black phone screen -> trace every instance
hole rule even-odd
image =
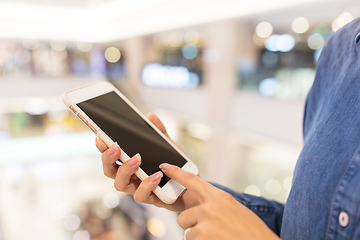
[[[77,106],[115,142],[117,142],[123,151],[130,157],[134,156],[136,153],[140,153],[142,160],[141,167],[149,176],[160,170],[158,166],[162,163],[169,163],[177,166],[181,168],[187,161],[162,137],[120,97],[113,91],[77,104]],[[158,186],[163,187],[170,179],[165,174]]]

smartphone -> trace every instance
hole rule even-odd
[[[175,165],[194,174],[198,174],[198,169],[194,163],[175,145],[145,117],[139,111],[121,92],[108,82],[103,81],[65,92],[62,97],[64,103],[97,137],[103,140],[109,148],[116,141],[121,148],[121,155],[119,160],[123,163],[125,162],[137,153],[140,153],[142,160],[141,165],[136,174],[139,179],[143,180],[154,173],[160,170],[158,166],[162,163],[167,163]],[[164,203],[171,204],[181,195],[185,188],[177,182],[164,175],[157,188],[153,191]]]

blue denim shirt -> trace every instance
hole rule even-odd
[[[276,233],[284,240],[333,239],[360,239],[360,223],[359,219],[360,201],[360,50],[360,41],[356,44],[356,38],[360,31],[360,18],[343,27],[331,36],[323,50],[318,65],[315,80],[307,98],[303,124],[304,146],[297,162],[294,172],[292,189],[285,205],[259,197],[238,193],[226,188],[218,186],[228,192],[253,211]]]

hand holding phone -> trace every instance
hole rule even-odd
[[[172,204],[167,204],[160,200],[152,191],[156,188],[158,184],[150,179],[153,175],[142,181],[136,177],[135,173],[141,162],[133,166],[130,166],[126,163],[120,167],[113,163],[119,158],[121,150],[119,146],[114,146],[115,150],[112,154],[108,154],[109,149],[101,139],[96,139],[96,146],[102,154],[102,161],[105,175],[115,180],[114,185],[117,190],[134,195],[134,199],[138,202],[155,205],[155,206],[165,208],[171,211],[177,212],[181,212],[184,210],[199,204],[198,197],[194,194],[192,190],[187,190]],[[164,135],[168,136],[166,129],[159,118],[154,114],[150,114],[148,118]],[[169,140],[171,140],[169,136]]]
[[[118,158],[121,162],[125,163],[131,158],[127,155],[133,156],[140,152],[142,159],[141,167],[134,173],[141,180],[145,180],[149,176],[157,173],[160,178],[159,184],[153,192],[165,203],[170,204],[175,202],[185,189],[177,182],[165,176],[160,176],[159,167],[160,163],[168,163],[173,164],[187,171],[197,174],[198,170],[194,163],[184,154],[180,151],[176,145],[172,142],[137,110],[135,106],[118,91],[114,86],[107,82],[100,82],[77,89],[66,92],[63,96],[63,100],[67,107],[103,141],[107,147],[112,145],[115,141],[121,146],[122,150],[119,154]]]

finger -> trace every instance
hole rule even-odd
[[[158,117],[153,113],[152,113],[148,115],[148,119],[165,135],[168,137],[169,137],[169,136],[164,125]]]
[[[192,190],[198,194],[200,198],[200,200],[205,200],[206,198],[210,193],[214,187],[210,184],[203,180],[201,178],[194,174],[186,171],[176,166],[165,163],[164,163],[160,165],[160,167],[167,176],[173,179],[185,187],[190,190]]]
[[[101,153],[102,153],[108,149],[107,145],[100,139],[96,138],[95,140],[96,146]]]
[[[152,202],[149,202],[149,200],[152,195],[152,191],[156,189],[156,188],[160,182],[161,178],[163,177],[163,173],[160,171],[159,171],[147,178],[142,182],[141,183],[136,191],[135,190],[134,196],[134,200],[141,203],[145,203],[152,204]]]
[[[138,169],[141,163],[141,158],[140,154],[137,154],[131,158],[127,161],[120,167],[119,168],[116,175],[114,185],[117,190],[123,192],[128,192],[127,189],[130,184],[131,180],[131,178]]]
[[[103,152],[101,157],[102,161],[104,174],[108,177],[111,178],[115,179],[115,177],[119,167],[115,162],[120,158],[121,150],[116,141],[110,148]]]
[[[192,207],[180,213],[177,220],[180,227],[181,227],[185,230],[188,228],[195,226],[197,223],[199,218],[199,214],[198,207]]]

